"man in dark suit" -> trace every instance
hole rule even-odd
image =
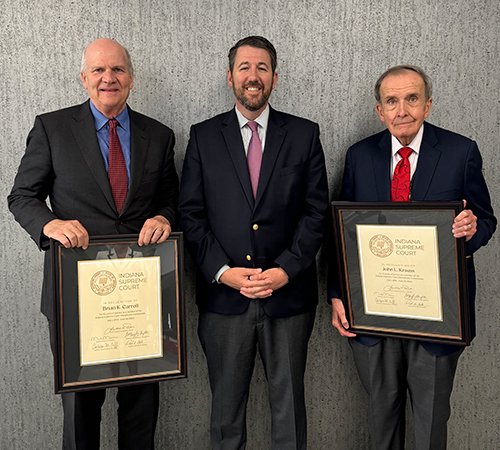
[[[474,316],[475,278],[472,253],[488,242],[496,227],[487,187],[481,171],[482,161],[476,143],[470,139],[423,122],[428,117],[432,103],[430,80],[420,68],[413,66],[396,66],[385,72],[375,85],[376,107],[380,120],[386,124],[387,130],[362,140],[347,151],[341,198],[347,201],[378,202],[396,201],[395,196],[402,196],[405,201],[464,201],[466,208],[455,219],[452,231],[456,238],[466,237],[469,302],[472,335],[475,335]],[[332,302],[332,323],[342,335],[354,338],[350,342],[362,384],[370,396],[369,419],[372,449],[404,449],[406,392],[409,391],[413,411],[415,435],[414,440],[415,449],[446,449],[446,427],[450,412],[450,399],[457,362],[463,348],[458,346],[433,344],[404,339],[357,336],[347,330],[349,326],[336,284],[332,279],[332,285],[329,296]],[[409,165],[407,180],[398,185],[398,173],[404,171],[405,157]],[[410,155],[398,153],[403,146]],[[408,191],[402,186],[408,184]]]
[[[88,248],[89,236],[139,233],[139,245],[165,241],[176,224],[178,181],[174,164],[174,136],[171,130],[158,122],[128,108],[126,102],[133,85],[133,67],[128,52],[118,42],[108,39],[100,39],[90,44],[85,51],[81,71],[82,82],[91,99],[84,104],[38,116],[27,140],[26,152],[21,162],[12,191],[8,199],[10,208],[16,219],[43,251],[49,249],[49,238],[59,241],[67,248],[74,247]],[[153,449],[159,401],[158,383],[119,388],[118,397],[119,449]],[[64,420],[63,449],[99,449],[101,409],[105,396],[105,389],[73,394],[63,394]],[[42,311],[51,322],[52,316],[51,270],[50,252],[45,253],[45,265],[42,298]],[[46,197],[50,198],[50,209],[46,203]],[[112,137],[110,127],[117,131]]]
[[[303,381],[308,342],[313,325],[317,300],[317,285],[315,259],[323,238],[328,201],[326,172],[318,125],[304,119],[275,111],[267,103],[276,82],[276,52],[272,44],[262,37],[252,36],[241,40],[229,51],[228,85],[234,89],[236,108],[192,127],[184,163],[179,204],[180,224],[198,268],[197,301],[199,308],[199,337],[207,359],[212,392],[211,439],[213,449],[244,449],[246,441],[246,407],[257,347],[261,356],[268,381],[272,420],[272,446],[277,449],[306,449],[306,418]]]

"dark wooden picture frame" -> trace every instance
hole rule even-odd
[[[335,254],[332,259],[336,261],[340,291],[350,326],[349,331],[354,333],[381,336],[388,336],[459,345],[470,345],[465,243],[465,238],[455,239],[451,231],[454,219],[464,207],[461,202],[440,203],[418,202],[370,203],[347,202],[332,202],[335,248]],[[360,252],[357,234],[357,225],[366,225],[378,227],[391,226],[408,227],[431,226],[436,230],[439,266],[438,281],[440,288],[442,307],[442,321],[430,320],[366,313],[364,296],[373,294],[364,292],[361,269]]]
[[[172,233],[166,241],[160,244],[138,246],[138,235],[126,235],[91,237],[88,248],[84,250],[80,248],[66,248],[56,241],[51,241],[51,247],[53,266],[53,287],[54,315],[53,320],[55,393],[61,393],[139,384],[187,377],[185,309],[184,296],[184,253],[182,233]],[[81,366],[80,361],[80,349],[78,265],[80,261],[91,261],[105,258],[108,253],[116,260],[130,258],[134,255],[141,257],[159,257],[159,290],[161,294],[159,317],[161,324],[161,335],[159,339],[162,345],[162,353],[159,357]],[[125,257],[118,256],[118,248],[125,249]]]

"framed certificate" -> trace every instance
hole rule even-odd
[[[368,203],[332,202],[339,284],[351,331],[355,333],[408,338],[460,345],[470,345],[466,271],[465,238],[455,239],[451,231],[454,219],[463,208],[462,202],[444,203],[410,202]]]
[[[54,316],[53,320],[55,392],[59,393],[144,383],[187,377],[186,362],[184,297],[183,274],[183,233],[172,233],[164,243],[138,246],[138,235],[95,237],[91,238],[87,249],[75,248],[66,249],[58,241],[51,241],[53,268]]]

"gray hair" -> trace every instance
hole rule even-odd
[[[381,102],[380,89],[383,81],[387,76],[392,75],[399,74],[408,71],[412,71],[418,74],[422,79],[424,83],[425,95],[425,100],[427,101],[431,98],[432,94],[432,84],[429,78],[422,68],[417,66],[409,65],[399,65],[390,68],[382,74],[376,82],[374,89],[374,94],[378,104],[382,103]]]

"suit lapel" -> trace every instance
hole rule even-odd
[[[116,207],[113,198],[107,174],[97,139],[94,121],[89,105],[89,101],[83,104],[78,112],[74,116],[76,123],[70,128],[78,146],[97,184],[100,188],[110,206],[116,211]]]
[[[126,199],[122,209],[122,213],[126,210],[132,201],[136,194],[141,182],[149,147],[150,138],[145,130],[146,128],[145,124],[141,121],[139,116],[129,108],[131,140],[130,145],[131,159],[129,187]]]
[[[421,201],[425,199],[428,190],[435,172],[441,153],[435,146],[438,142],[432,126],[426,123],[424,125],[424,132],[416,169],[413,180],[411,195],[411,200],[417,201]]]
[[[245,152],[238,120],[235,112],[233,108],[226,116],[223,122],[222,132],[226,145],[226,147],[234,166],[239,179],[246,198],[251,208],[254,208],[254,200]]]
[[[268,127],[266,135],[266,141],[263,155],[256,200],[256,207],[262,198],[273,172],[277,158],[279,154],[287,132],[282,128],[285,123],[281,115],[276,111],[270,108]]]
[[[391,194],[390,190],[391,182],[391,175],[390,171],[391,165],[391,135],[387,130],[383,135],[378,145],[380,150],[375,152],[372,156],[372,160],[378,198],[379,201],[384,202],[391,201]]]

